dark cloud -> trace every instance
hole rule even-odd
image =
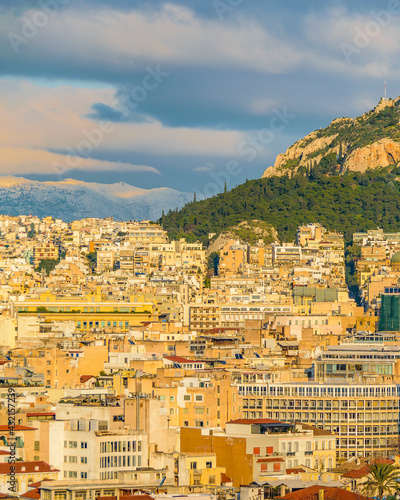
[[[100,121],[102,120],[116,122],[121,122],[125,121],[124,114],[120,111],[114,109],[102,103],[96,103],[91,106],[92,112],[86,115],[86,117],[96,120]]]
[[[184,56],[194,50],[188,39],[186,46],[179,47],[182,60],[168,59],[168,49],[156,46],[152,58],[146,52],[153,41],[150,37],[142,46],[144,55],[139,51],[132,56],[126,55],[131,45],[109,39],[110,51],[93,53],[89,45],[94,33],[82,33],[82,26],[76,22],[75,32],[57,33],[52,23],[42,28],[26,43],[19,43],[17,53],[10,40],[10,30],[20,34],[23,11],[34,8],[42,9],[47,0],[1,0],[0,8],[6,19],[17,20],[14,24],[1,25],[3,41],[0,47],[0,75],[27,79],[40,78],[64,83],[81,81],[83,85],[113,85],[116,101],[130,98],[135,87],[143,85],[149,67],[158,64],[170,74],[162,84],[147,93],[145,98],[135,101],[134,111],[127,115],[115,104],[95,102],[86,116],[95,121],[107,120],[115,123],[157,121],[166,127],[205,128],[242,131],[246,134],[254,134],[267,127],[275,111],[285,109],[295,117],[256,160],[249,163],[239,155],[238,160],[243,167],[239,175],[227,182],[230,186],[261,175],[265,167],[274,162],[274,158],[296,140],[315,129],[326,125],[337,116],[354,116],[366,111],[368,102],[377,102],[383,91],[383,80],[389,80],[389,91],[394,94],[400,86],[400,77],[397,72],[399,54],[394,50],[388,51],[377,36],[349,62],[345,60],[340,44],[354,36],[352,23],[345,29],[339,38],[328,22],[336,15],[350,18],[373,19],[375,12],[387,8],[386,3],[378,8],[374,0],[334,1],[327,5],[319,0],[305,0],[300,3],[292,0],[244,0],[222,15],[213,0],[177,0],[169,2],[192,10],[199,19],[211,20],[234,30],[239,26],[253,26],[255,22],[280,42],[276,48],[272,43],[263,53],[256,44],[249,49],[248,58],[259,58],[259,68],[238,57],[237,64],[227,65],[223,59],[215,61],[205,52],[203,60],[186,60]],[[160,177],[145,172],[128,174],[124,172],[96,173],[74,171],[74,176],[82,180],[112,182],[122,180],[144,188],[166,186],[201,192],[205,185],[213,180],[209,172],[223,173],[228,157],[209,157],[206,150],[203,155],[186,155],[137,154],[130,151],[102,155],[99,159],[152,165],[162,172]],[[165,3],[159,0],[72,0],[59,10],[76,13],[85,21],[105,7],[116,14],[135,11],[146,12],[160,11]],[[263,57],[275,51],[282,59],[282,68],[268,72]],[[397,29],[400,17],[393,16],[389,29]],[[142,41],[133,32],[130,41],[132,46]],[[78,35],[88,42],[78,47],[74,41]],[[193,170],[208,164],[216,165],[211,169]],[[328,23],[319,29],[318,22]],[[287,61],[293,55],[293,62]]]

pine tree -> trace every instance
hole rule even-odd
[[[227,185],[225,180],[224,189],[224,193],[227,193]]]
[[[194,191],[194,195],[193,202],[196,202],[196,191]]]

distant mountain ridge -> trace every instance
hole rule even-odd
[[[167,212],[171,209],[180,208],[193,199],[193,194],[181,192],[170,188],[142,189],[123,182],[107,184],[80,181],[72,179],[67,179],[60,181],[35,181],[26,179],[22,177],[5,176],[0,178],[0,213],[11,216],[26,215],[35,215],[39,217],[51,216],[62,219],[67,222],[88,217],[102,218],[113,217],[118,220],[156,220],[161,217],[163,211]]]

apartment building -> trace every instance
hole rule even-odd
[[[168,243],[168,236],[167,232],[162,229],[161,226],[144,221],[143,222],[133,223],[127,223],[125,229],[127,233],[126,238],[128,240],[134,245],[137,245],[145,243]]]
[[[33,251],[33,259],[34,267],[37,267],[42,260],[49,260],[47,259],[58,260],[59,258],[59,247],[50,242],[40,243],[34,246]]]
[[[276,419],[285,422],[300,422],[313,425],[336,434],[336,450],[338,459],[347,459],[358,456],[371,457],[376,455],[389,456],[397,449],[399,417],[399,385],[392,383],[354,383],[334,381],[330,382],[318,382],[255,384],[238,383],[239,396],[243,396],[243,418],[250,418],[261,414],[267,418]]]
[[[103,249],[97,251],[97,272],[101,272],[107,270],[112,270],[114,265],[114,251],[111,249]]]
[[[233,481],[234,486],[255,481],[264,481],[268,478],[286,473],[286,469],[307,463],[309,467],[317,467],[333,468],[335,464],[335,436],[330,432],[324,431],[300,424],[286,423],[271,419],[264,419],[238,419],[227,422],[225,432],[215,429],[181,428],[181,451],[185,453],[191,449],[200,452],[212,452],[216,454],[216,466],[226,467],[226,473]]]
[[[135,500],[131,490],[140,486],[136,480],[126,480],[124,477],[113,480],[89,480],[77,482],[78,481],[60,481],[48,482],[41,484],[40,497],[41,500],[94,500],[98,498],[112,498],[118,500],[123,499]],[[153,500],[152,496],[145,494],[141,494],[139,500]]]
[[[57,439],[58,447],[49,442],[49,457],[51,461],[60,471],[60,477],[72,480],[94,480],[117,479],[117,472],[130,471],[142,466],[147,466],[148,454],[148,443],[147,434],[143,431],[127,429],[109,429],[106,421],[80,419],[68,421],[56,421],[49,423],[49,427],[58,429]]]
[[[4,498],[14,498],[28,491],[30,485],[42,481],[51,482],[56,481],[59,477],[59,470],[42,461],[18,461],[15,463],[0,463],[0,495]],[[11,485],[10,482],[11,476],[15,478],[14,490],[10,489]]]
[[[132,297],[130,301],[103,301],[101,295],[95,294],[88,296],[75,298],[71,297],[58,298],[55,294],[45,294],[38,300],[32,299],[22,300],[15,303],[15,310],[19,316],[36,316],[40,314],[41,318],[48,322],[55,321],[59,321],[63,322],[72,321],[75,325],[76,331],[85,332],[95,329],[101,329],[108,328],[119,329],[123,332],[129,331],[131,327],[138,326],[147,321],[154,319],[153,314],[155,307],[154,303],[150,301],[139,301],[137,297]]]
[[[328,346],[321,353],[315,362],[315,375],[317,381],[333,380],[346,380],[351,382],[362,381],[364,376],[387,376],[400,375],[400,345],[386,345],[382,342],[365,342],[364,338],[379,339],[379,334],[367,334],[365,331],[363,336],[360,331],[357,337],[357,341],[344,343],[336,346]]]
[[[226,303],[214,302],[210,301],[209,303],[195,304],[188,305],[189,313],[189,326],[191,330],[202,332],[216,328],[235,328],[244,327],[245,321],[254,320],[265,320],[268,314],[288,314],[292,313],[292,306],[288,304],[282,304],[278,303],[274,304],[257,303],[249,304]]]

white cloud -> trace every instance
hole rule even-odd
[[[1,154],[0,167],[9,172],[8,168],[25,169],[30,172],[48,172],[53,162],[58,162],[73,169],[100,170],[128,169],[134,171],[150,171],[158,173],[157,169],[148,165],[138,165],[134,162],[126,163],[99,161],[95,159],[106,153],[108,158],[119,157],[121,151],[131,154],[133,159],[138,154],[181,155],[203,155],[230,156],[235,154],[238,145],[243,139],[243,135],[236,131],[219,131],[208,129],[191,129],[187,127],[165,127],[157,121],[134,123],[129,122],[113,123],[109,122],[105,128],[100,129],[100,124],[85,117],[93,104],[100,101],[111,106],[114,99],[114,92],[110,89],[84,89],[63,87],[43,88],[25,80],[0,80],[0,144]],[[61,155],[59,151],[67,152],[69,156]]]
[[[336,73],[352,77],[380,77],[384,79],[389,77],[396,78],[400,77],[400,73],[397,62],[400,55],[400,34],[398,28],[399,16],[390,12],[385,7],[381,11],[381,18],[378,9],[365,13],[350,13],[345,7],[339,8],[329,8],[322,14],[311,14],[306,17],[304,27],[309,53],[306,57],[309,64],[321,72]]]
[[[188,8],[172,4],[165,4],[158,10],[150,10],[122,12],[100,7],[86,12],[72,7],[61,11],[42,28],[37,36],[19,46],[21,59],[24,53],[29,53],[30,59],[58,63],[63,62],[76,68],[84,68],[83,64],[90,64],[91,69],[106,68],[113,72],[128,72],[151,63],[157,64],[222,68],[246,69],[264,73],[280,73],[301,63],[301,55],[295,46],[269,32],[255,20],[242,19],[235,24],[227,24],[215,19],[203,19]],[[21,35],[21,19],[13,17],[8,13],[8,22],[0,27],[4,38],[11,33]],[[10,44],[1,51],[16,58]],[[25,19],[30,19],[36,14],[34,10],[25,14]]]
[[[88,171],[115,171],[138,172],[150,172],[159,174],[160,172],[152,166],[130,164],[132,163],[107,161],[88,158],[82,158],[74,157],[58,154],[43,150],[27,148],[9,148],[0,146],[0,174],[32,174],[63,175],[76,169]]]
[[[193,168],[193,171],[198,172],[208,172],[212,170],[215,166],[215,164],[213,163],[206,163],[208,164],[197,167]]]

